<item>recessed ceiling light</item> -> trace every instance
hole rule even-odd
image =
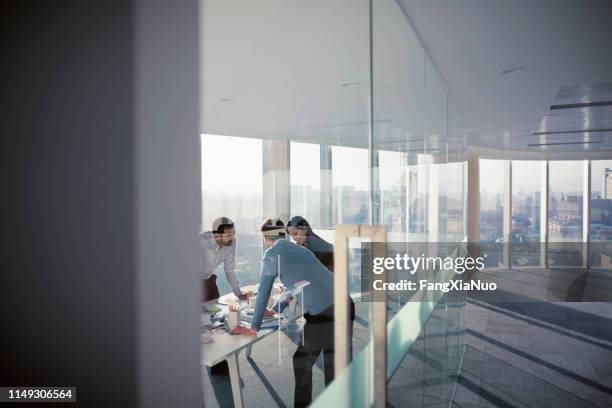
[[[346,82],[339,84],[342,86],[340,87],[349,88],[353,88],[358,87],[361,85],[357,82]]]
[[[225,97],[227,98],[222,98],[218,101],[223,102],[231,102],[235,101],[235,98],[229,97]]]
[[[521,66],[511,66],[513,67],[508,67],[500,70],[500,73],[504,75],[506,75],[518,73],[524,71],[525,71],[525,67]]]

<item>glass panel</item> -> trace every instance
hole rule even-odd
[[[366,224],[368,220],[368,153],[367,149],[336,146],[332,146],[332,182],[335,202],[333,219],[336,220],[335,224]]]
[[[549,161],[549,252],[548,257],[550,266],[582,266],[582,244],[583,210],[583,187],[584,161]]]
[[[387,226],[387,231],[391,234],[390,240],[403,238],[402,233],[404,230],[402,223],[402,214],[405,210],[405,190],[402,186],[402,178],[401,153],[393,151],[379,151],[379,174],[380,203],[381,223]]]
[[[517,161],[512,162],[512,260],[512,264],[516,266],[540,265],[540,217],[542,174],[541,175],[542,161]]]
[[[479,159],[480,206],[480,230],[479,234],[481,243],[497,243],[504,242],[503,216],[504,212],[504,171],[505,161],[501,160]],[[501,245],[493,245],[487,253],[486,263],[488,267],[503,267],[503,257]]]
[[[391,0],[373,1],[373,76],[374,149],[379,153],[374,175],[375,197],[380,205],[380,221],[387,226],[389,242],[425,242],[450,241],[463,238],[463,158],[459,155],[462,127],[457,109],[453,111],[454,136],[449,137],[449,113],[455,105],[448,97],[445,84],[427,55],[398,2]],[[446,298],[432,304],[407,303],[402,296],[387,298],[389,330],[395,334],[389,339],[388,362],[397,370],[390,379],[387,388],[389,406],[414,406],[445,407],[450,405],[465,341],[457,335],[454,324],[461,325],[464,301],[459,301],[453,309],[447,308]],[[399,338],[404,339],[414,328],[414,340],[408,352],[397,344]],[[425,311],[430,306],[431,316]]]
[[[201,138],[202,154],[202,214],[203,224],[200,231],[210,231],[214,219],[222,216],[227,217],[234,221],[236,233],[236,274],[241,285],[258,283],[261,266],[262,243],[259,229],[262,218],[262,141],[258,139],[203,134]],[[231,289],[220,264],[216,274],[221,277],[217,282],[220,293],[230,293]],[[241,171],[237,171],[229,163],[240,163]]]
[[[590,243],[590,265],[594,267],[600,267],[610,269],[612,268],[612,175],[612,160],[599,160],[591,162],[591,198],[590,221],[589,237]]]
[[[438,216],[438,241],[443,242],[460,242],[463,240],[464,198],[464,174],[465,162],[451,162],[453,163],[438,164],[438,173],[441,175],[439,179]]]
[[[299,215],[305,218],[309,223],[312,228],[317,229],[321,228],[321,198],[320,155],[320,146],[316,144],[291,142],[290,149],[290,173],[291,195],[291,216]]]

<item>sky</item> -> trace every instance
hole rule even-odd
[[[262,140],[258,139],[213,135],[202,135],[202,175],[204,191],[222,191],[235,194],[261,194],[262,184]],[[334,186],[349,185],[358,190],[368,191],[367,150],[354,148],[333,146],[332,151],[333,168],[341,170],[331,173]],[[319,189],[320,181],[320,158],[318,145],[293,142],[291,149],[291,185],[305,185]],[[555,192],[576,192],[582,190],[583,176],[583,161],[550,161],[550,187]],[[534,190],[539,188],[541,173],[538,166],[529,161],[513,161],[514,189]],[[482,191],[493,193],[503,190],[503,160],[481,160],[480,182]],[[400,175],[400,165],[399,154],[395,152],[382,152],[380,158],[380,184],[382,189],[388,190],[398,183]],[[592,191],[603,191],[603,172],[606,167],[612,168],[612,160],[592,161]],[[456,175],[458,168],[453,168],[452,173],[444,175],[444,169],[440,173],[441,190],[458,191],[461,187],[460,178]]]

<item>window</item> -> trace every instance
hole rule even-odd
[[[549,266],[582,266],[581,249],[583,221],[583,187],[584,161],[549,161],[549,264]]]
[[[590,248],[590,264],[595,267],[612,268],[612,251],[610,251],[612,242],[612,160],[600,160],[591,162],[591,198],[589,239],[591,243]]]
[[[367,149],[347,147],[332,146],[332,179],[334,202],[333,213],[334,224],[367,224],[368,220],[368,179],[368,153]]]
[[[438,201],[438,241],[443,242],[460,242],[463,238],[463,219],[464,215],[463,202],[464,162],[453,162],[433,165],[438,167],[439,180]]]
[[[378,167],[380,195],[380,204],[381,224],[386,225],[388,232],[394,236],[400,238],[404,229],[402,225],[402,214],[405,210],[405,200],[401,198],[405,191],[402,187],[402,176],[401,155],[399,152],[387,151],[379,151],[379,167]]]
[[[320,146],[317,144],[291,142],[290,147],[290,168],[291,216],[299,215],[303,217],[308,221],[312,228],[316,229],[321,228],[321,213],[320,160]]]
[[[241,285],[258,282],[261,268],[262,242],[259,229],[262,218],[262,140],[255,139],[204,134],[201,139],[202,153],[202,231],[210,230],[213,220],[218,217],[225,216],[233,220],[236,228],[236,273]],[[220,293],[230,293],[231,289],[222,271],[217,271],[220,277],[217,281]]]
[[[479,159],[480,209],[480,229],[479,234],[481,244],[486,245],[485,250],[487,254],[486,263],[487,267],[495,267],[504,266],[503,249],[501,243],[507,241],[504,236],[504,201],[505,171],[506,161],[502,160]]]
[[[540,214],[541,202],[542,168],[544,161],[512,161],[512,218],[511,222],[512,264],[516,266],[531,266],[540,264]]]

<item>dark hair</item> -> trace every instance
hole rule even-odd
[[[284,238],[285,236],[284,223],[278,218],[266,218],[261,225],[260,230],[264,236],[272,240],[276,240],[279,238]]]
[[[224,233],[226,229],[234,228],[234,224],[232,220],[226,217],[219,217],[213,221],[212,228],[212,232],[215,233],[220,234]]]
[[[303,229],[307,231],[307,235],[311,235],[312,234],[312,230],[307,220],[300,216],[294,216],[287,222],[286,231],[291,227]]]

